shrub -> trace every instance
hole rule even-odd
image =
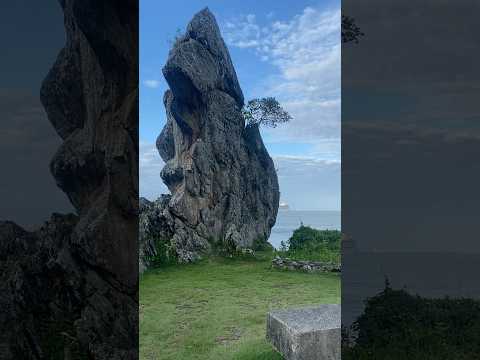
[[[273,247],[268,241],[265,237],[260,237],[256,239],[255,238],[253,245],[253,250],[256,251],[273,251],[274,248]]]
[[[293,234],[288,241],[288,246],[289,250],[302,250],[312,248],[325,247],[332,250],[340,250],[340,246],[341,232],[337,230],[318,230],[302,224],[299,228],[295,230]]]
[[[340,264],[341,260],[340,250],[341,232],[337,230],[319,230],[303,225],[296,229],[286,244],[285,243],[281,244],[280,249],[277,254],[281,256],[301,260],[321,261],[331,263]]]
[[[344,331],[342,358],[347,359],[458,359],[476,359],[480,353],[480,301],[471,299],[434,299],[411,295],[405,290],[393,290],[387,281],[384,291],[367,300],[364,312],[351,326],[350,333]],[[356,338],[352,343],[348,340],[354,333]]]
[[[155,255],[146,256],[146,260],[149,264],[149,267],[157,268],[163,266],[172,264],[176,262],[176,258],[172,248],[171,247],[170,242],[162,238],[159,237],[154,239],[155,249]]]

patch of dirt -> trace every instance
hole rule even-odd
[[[227,345],[233,342],[240,340],[241,337],[243,333],[243,330],[239,328],[235,327],[230,327],[225,329],[227,333],[227,334],[220,336],[219,336],[215,338],[215,343],[223,345]]]

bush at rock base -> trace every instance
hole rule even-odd
[[[307,226],[301,225],[293,234],[284,246],[281,246],[280,250],[275,253],[279,256],[299,260],[305,260],[320,261],[329,263],[340,264],[341,260],[340,246],[341,238],[341,232],[337,230],[318,230]]]
[[[162,238],[158,237],[153,239],[155,246],[155,254],[147,255],[145,257],[149,265],[149,267],[156,268],[176,263],[176,258],[171,246],[168,241]]]

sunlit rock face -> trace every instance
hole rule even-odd
[[[212,247],[226,247],[249,248],[257,239],[267,239],[277,216],[279,197],[278,181],[273,162],[264,145],[257,126],[246,126],[241,110],[244,100],[233,65],[214,16],[207,8],[195,15],[189,24],[185,34],[177,39],[170,52],[163,73],[170,87],[163,96],[167,115],[167,123],[157,140],[158,151],[166,164],[161,173],[161,177],[171,192],[171,197],[162,212],[172,228],[171,244],[179,260],[185,262],[197,260],[203,253],[208,253]]]

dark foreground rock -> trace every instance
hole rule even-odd
[[[286,360],[339,360],[341,356],[341,307],[337,304],[325,304],[312,308],[279,310],[269,312],[267,316],[267,338],[277,350],[283,355]]]
[[[158,138],[157,143],[158,151],[166,164],[160,175],[172,194],[167,203],[158,204],[158,212],[170,228],[171,237],[168,241],[178,260],[184,262],[194,261],[215,247],[226,250],[251,247],[259,239],[267,239],[275,222],[279,204],[279,188],[274,164],[264,145],[257,126],[245,126],[245,121],[241,111],[244,100],[233,65],[214,16],[207,8],[195,15],[187,27],[186,33],[175,42],[162,71],[170,87],[163,98],[167,114],[167,123]]]
[[[138,355],[138,119],[138,17],[138,1],[123,1],[61,0],[61,5],[65,14],[66,44],[42,85],[41,98],[51,123],[64,141],[51,163],[51,171],[58,185],[68,196],[78,215],[54,215],[38,231],[28,232],[11,222],[0,222],[0,355],[1,359],[137,359]]]

